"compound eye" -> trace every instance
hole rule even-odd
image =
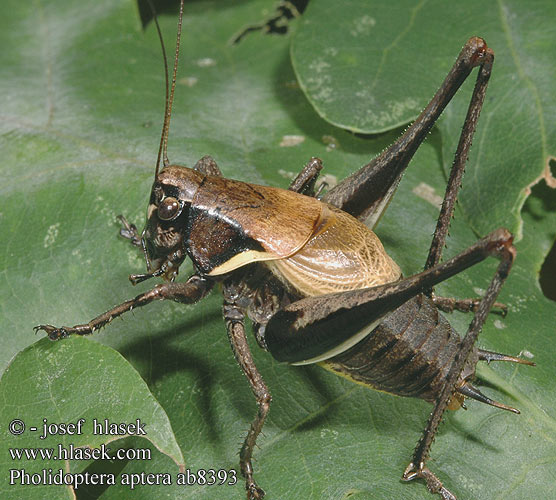
[[[180,210],[180,205],[176,198],[171,197],[167,197],[161,201],[158,207],[158,217],[162,220],[170,220],[174,218],[179,214]]]

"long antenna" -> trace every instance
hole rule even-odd
[[[149,0],[148,2],[153,13],[153,16],[161,44],[163,56],[165,72],[165,84],[166,90],[164,119],[161,136],[155,172],[155,180],[158,176],[161,157],[165,168],[169,163],[167,152],[167,147],[172,105],[176,82],[181,35],[184,4],[184,0],[181,0],[180,5],[179,17],[177,31],[176,49],[174,63],[171,90],[169,90],[169,86],[168,65],[165,47],[161,31],[154,8]]]
[[[152,0],[146,0],[150,8],[157,31],[161,47],[163,58],[165,74],[165,115],[168,109],[169,95],[169,84],[168,65],[166,51],[164,42],[162,34],[155,9],[151,1]],[[155,179],[158,174],[160,161],[162,153],[163,139],[166,123],[164,123],[162,131],[162,135],[159,147],[156,165],[155,174]]]

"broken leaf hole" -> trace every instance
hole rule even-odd
[[[542,249],[546,252],[543,263],[540,267],[539,276],[539,284],[544,295],[551,300],[556,301],[556,224],[554,224],[554,214],[556,214],[556,191],[554,183],[555,178],[554,173],[556,170],[556,159],[550,158],[547,162],[545,173],[534,183],[528,187],[530,194],[526,202],[524,209],[535,231],[544,231],[546,234],[546,239]]]
[[[539,283],[545,296],[550,299],[556,301],[556,239],[541,268],[539,276]]]
[[[289,22],[293,19],[299,17],[303,12],[307,6],[309,0],[293,0],[291,1],[283,1],[270,16],[270,17],[259,22],[248,26],[232,39],[232,44],[238,44],[244,37],[253,32],[260,31],[266,34],[271,34],[284,35],[288,33],[289,29]]]

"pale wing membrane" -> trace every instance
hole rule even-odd
[[[320,223],[312,237],[301,250],[288,258],[267,262],[268,267],[285,283],[293,287],[304,296],[314,296],[376,286],[398,280],[401,276],[401,270],[386,252],[378,237],[369,229],[350,215],[331,206],[325,204]]]

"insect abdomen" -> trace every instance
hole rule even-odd
[[[379,390],[403,396],[417,397],[430,401],[434,401],[442,387],[446,376],[459,347],[460,337],[438,310],[431,299],[424,295],[418,295],[401,306],[392,314],[385,318],[370,334],[357,344],[346,351],[321,363],[324,367],[363,385]],[[476,348],[472,353],[458,383],[472,376],[477,359]]]

